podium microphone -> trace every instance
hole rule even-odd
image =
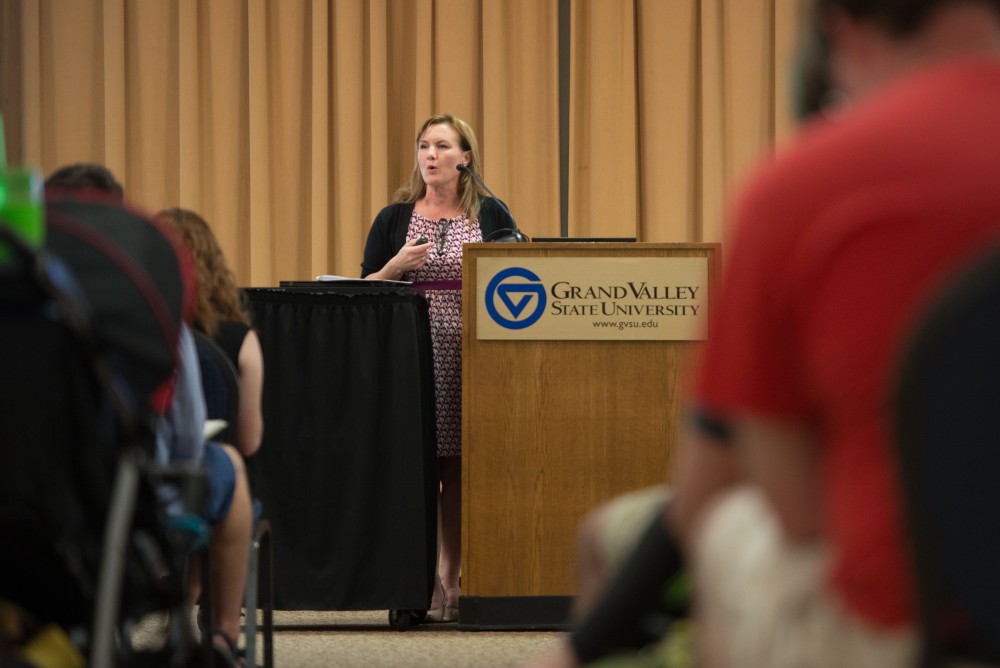
[[[478,186],[483,190],[498,204],[511,220],[513,227],[499,229],[492,232],[483,240],[486,242],[524,242],[529,241],[518,229],[514,218],[506,205],[491,192],[473,171],[465,163],[458,163],[457,168],[459,172],[468,173]]]

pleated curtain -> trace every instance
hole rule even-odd
[[[721,241],[725,235],[727,199],[753,163],[778,146],[791,129],[789,93],[796,32],[802,13],[799,0],[3,0],[0,4],[0,106],[6,125],[9,160],[48,172],[65,163],[88,161],[105,163],[124,183],[128,198],[149,211],[178,205],[199,211],[213,226],[242,284],[262,287],[327,272],[356,277],[371,220],[413,168],[416,129],[432,113],[451,112],[467,120],[478,133],[487,185],[509,205],[523,231],[536,236],[626,236],[654,242]]]

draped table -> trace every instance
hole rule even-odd
[[[260,499],[273,528],[275,608],[290,610],[425,610],[430,600],[436,560],[436,468],[433,367],[427,300],[418,290],[359,280],[327,284],[285,282],[281,288],[245,288],[264,354],[264,439],[262,448],[249,464],[254,495]]]

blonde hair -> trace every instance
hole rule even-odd
[[[220,321],[235,321],[251,325],[250,315],[243,304],[235,276],[228,266],[221,248],[207,222],[195,212],[180,208],[170,208],[160,212],[157,216],[175,227],[189,250],[195,266],[198,285],[195,315],[196,328],[214,340],[218,333]]]
[[[461,150],[471,153],[468,168],[481,179],[480,158],[478,144],[474,131],[465,121],[451,114],[440,114],[431,117],[423,123],[416,136],[415,145],[419,146],[420,139],[430,126],[442,124],[452,127],[459,136]],[[464,171],[459,178],[458,186],[459,206],[471,222],[478,220],[481,203],[486,194],[478,186],[470,174]],[[393,197],[393,202],[402,203],[414,203],[426,195],[426,186],[418,165],[415,159],[414,167],[408,180],[397,189]]]

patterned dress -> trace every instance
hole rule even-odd
[[[461,456],[461,373],[462,291],[458,290],[427,290],[433,354],[436,401],[437,457]],[[482,233],[478,224],[470,223],[465,215],[442,221],[433,221],[413,212],[406,237],[407,242],[424,236],[433,243],[428,259],[423,268],[406,273],[406,280],[422,282],[462,279],[462,244],[482,242]]]

